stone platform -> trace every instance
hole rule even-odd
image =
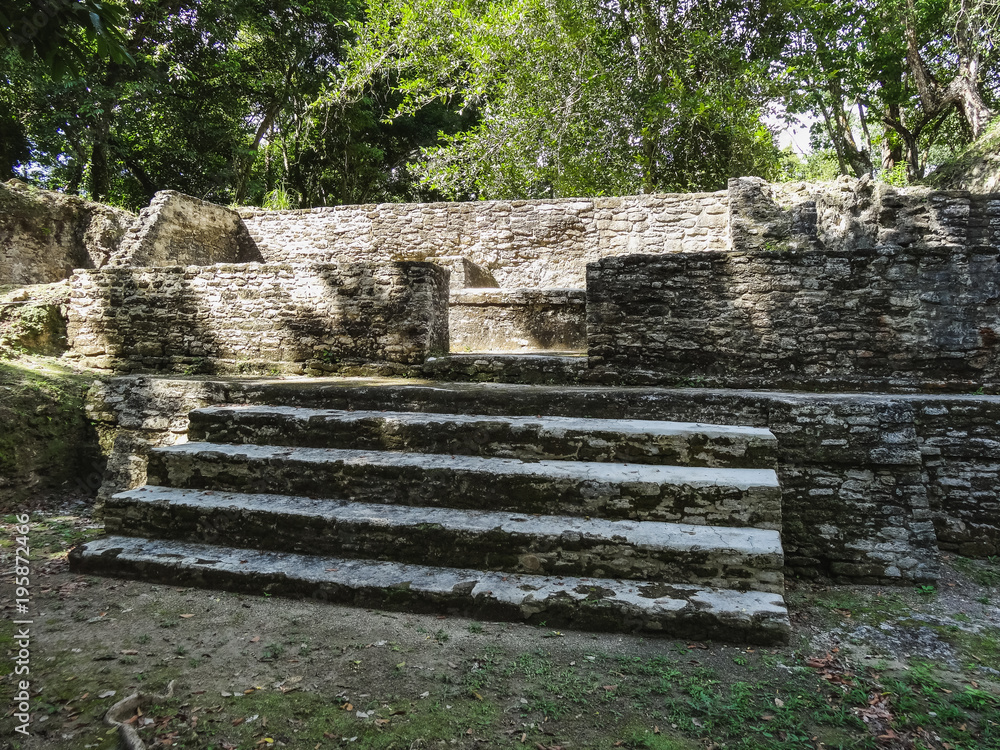
[[[292,595],[307,595],[390,608],[415,608],[601,630],[633,630],[677,636],[771,643],[786,639],[789,624],[782,600],[784,575],[781,493],[775,469],[777,441],[767,429],[672,421],[510,414],[484,404],[487,415],[464,409],[434,410],[445,405],[425,396],[450,390],[442,385],[421,392],[421,403],[386,411],[372,410],[370,386],[339,384],[335,395],[368,405],[360,411],[296,404],[317,395],[314,382],[297,391],[295,397],[251,405],[195,407],[187,413],[189,441],[149,449],[144,485],[106,497],[103,511],[109,536],[73,550],[71,564],[75,570]],[[408,385],[381,383],[378,393],[403,403],[415,395]]]

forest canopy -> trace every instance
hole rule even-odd
[[[985,133],[998,108],[1000,3],[990,0],[466,0],[305,0],[285,4],[269,0],[128,0],[5,0],[0,7],[0,157],[5,175],[134,209],[146,204],[156,190],[174,189],[220,203],[296,207],[384,201],[550,197],[721,189],[731,176],[756,175],[771,180],[871,175],[896,183],[916,180]],[[778,146],[781,122],[796,118],[808,125],[809,154],[803,157]]]

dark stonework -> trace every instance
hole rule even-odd
[[[587,306],[590,365],[595,375],[634,382],[828,390],[969,390],[1000,387],[1000,250],[947,246],[909,250],[889,246],[871,250],[702,253],[607,258],[588,266]]]
[[[390,372],[422,364],[431,353],[447,351],[448,271],[428,263],[344,263],[309,266],[256,264],[150,268],[118,268],[74,274],[68,332],[73,354],[88,366],[120,372],[224,372],[269,374],[327,369],[337,371],[369,363],[381,364]]]

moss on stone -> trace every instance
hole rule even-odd
[[[4,428],[0,433],[0,511],[9,510],[41,494],[62,486],[89,494],[97,490],[95,477],[102,473],[103,466],[97,433],[87,419],[84,410],[84,398],[93,377],[72,371],[49,358],[24,358],[0,361],[0,423]]]

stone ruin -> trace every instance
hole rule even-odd
[[[561,200],[349,206],[292,211],[230,210],[172,192],[160,193],[137,218],[114,215],[121,239],[92,252],[95,216],[110,226],[112,215],[78,207],[61,231],[20,243],[17,227],[0,220],[6,264],[23,284],[36,258],[36,282],[59,274],[60,237],[76,232],[68,309],[68,357],[108,374],[90,392],[89,415],[116,435],[100,498],[108,536],[73,551],[75,569],[200,585],[583,627],[769,643],[788,637],[782,578],[787,574],[869,583],[935,581],[939,550],[984,557],[1000,550],[1000,196],[892,187],[865,181],[779,185],[742,177],[717,193]]]

